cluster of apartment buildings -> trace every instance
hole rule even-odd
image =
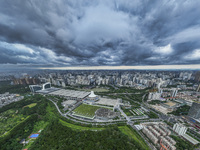
[[[198,79],[198,75],[199,74],[188,71],[183,72],[169,71],[113,71],[109,71],[101,70],[103,71],[97,70],[99,71],[57,71],[53,72],[39,73],[33,77],[30,76],[26,74],[21,78],[17,78],[13,79],[13,84],[26,84],[28,85],[33,84],[37,84],[49,82],[53,85],[60,86],[64,87],[70,85],[107,85],[124,86],[133,87],[137,89],[143,89],[149,87],[164,88],[168,86],[169,85],[179,85],[179,89],[198,89],[200,90],[200,84],[196,83],[195,85],[191,87],[183,86],[185,82],[186,81]],[[169,92],[162,92],[162,90],[156,93],[153,93],[152,98],[159,98],[161,94],[164,97],[168,96]]]
[[[25,85],[36,84],[40,84],[40,80],[37,78],[32,78],[28,76],[27,77],[19,78],[12,79],[14,80],[12,81],[14,85]]]
[[[142,130],[142,131],[151,141],[153,143],[156,145],[160,145],[160,147],[165,149],[168,150],[174,150],[177,148],[174,145],[177,143],[169,136],[171,133],[172,132],[168,129],[162,124],[152,123],[147,123],[149,124],[145,124]]]
[[[168,99],[172,99],[176,98],[178,91],[178,89],[176,88],[169,88],[161,89],[163,88],[158,88],[158,91],[154,92],[150,92],[148,96],[148,100],[160,100],[161,98]],[[165,92],[162,91],[165,90]]]
[[[0,94],[0,108],[4,106],[13,102],[15,102],[23,99],[24,97],[25,96],[21,96],[17,94],[9,94],[9,92],[7,92],[3,94]]]
[[[183,80],[187,80],[194,79],[194,77],[191,72],[161,72],[139,71],[66,71],[68,72],[57,73],[59,72],[45,74],[41,74],[40,73],[39,78],[41,82],[50,82],[54,85],[60,86],[73,85],[110,85],[127,86],[131,86],[136,88],[157,87],[161,84],[165,87],[168,85],[171,85],[178,81],[174,79]]]

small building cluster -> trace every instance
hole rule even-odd
[[[142,130],[143,133],[156,145],[156,144],[160,144],[160,147],[165,149],[168,150],[174,150],[177,148],[174,145],[177,143],[170,137],[169,136],[171,133],[171,131],[166,127],[162,124],[156,123],[146,123],[142,126],[144,126]]]
[[[4,106],[13,102],[15,102],[23,99],[24,97],[25,96],[21,96],[17,94],[9,94],[9,92],[2,94],[0,94],[0,108]]]

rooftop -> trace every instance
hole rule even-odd
[[[73,97],[82,99],[89,95],[91,93],[89,92],[81,91],[69,90],[62,89],[55,91],[48,94],[61,96],[68,97]]]
[[[64,105],[72,105],[76,103],[76,101],[74,100],[68,100],[61,103]]]
[[[118,104],[119,100],[115,99],[105,98],[100,98],[100,100],[95,103],[99,104],[112,106],[116,106],[114,105]]]
[[[199,142],[198,141],[187,134],[184,134],[182,135],[183,137],[184,138],[194,145],[198,144]]]

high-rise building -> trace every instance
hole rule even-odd
[[[178,92],[179,91],[175,88],[173,88],[171,92],[171,97],[176,97],[176,96]]]
[[[186,133],[187,129],[188,128],[183,125],[179,123],[175,123],[177,124],[174,124],[173,129],[178,135],[182,135]]]

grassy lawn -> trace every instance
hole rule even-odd
[[[87,130],[100,131],[104,129],[106,128],[102,128],[90,127],[85,127],[77,125],[71,124],[67,122],[60,119],[59,120],[61,124],[70,128],[74,130]]]
[[[147,144],[145,142],[139,134],[138,136],[138,133],[132,129],[131,129],[127,126],[120,126],[122,127],[118,127],[121,132],[125,134],[130,138],[137,142],[137,144],[138,142],[140,146],[144,149],[149,150],[149,148]]]
[[[75,115],[79,115],[88,117],[92,117],[90,118],[94,117],[95,113],[96,110],[102,107],[95,106],[84,104],[83,104],[81,105],[74,110],[73,111]]]
[[[33,103],[25,106],[23,107],[27,107],[31,108],[37,105],[37,103]]]

